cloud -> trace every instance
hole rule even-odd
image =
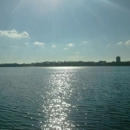
[[[38,45],[41,46],[46,45],[42,42],[34,42],[34,45]]]
[[[123,45],[123,42],[119,42],[116,44],[120,45]]]
[[[55,46],[53,43],[52,48],[56,48],[56,44]]]
[[[81,52],[78,51],[74,53],[78,54]]]
[[[29,37],[29,34],[27,32],[23,31],[22,33],[18,33],[15,29],[11,30],[0,30],[0,36],[3,36],[11,38],[24,38]]]
[[[129,40],[125,42],[126,47],[127,46],[130,45],[130,40]]]
[[[64,50],[68,50],[68,48],[64,48]]]
[[[72,47],[75,45],[73,43],[70,43],[65,46]]]
[[[41,46],[41,48],[44,48],[45,43],[41,42],[34,42],[34,45]]]
[[[83,41],[82,44],[88,44],[88,41]]]

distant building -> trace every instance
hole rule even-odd
[[[100,64],[98,65],[105,65],[106,63],[106,61],[101,61],[101,59],[98,63]]]
[[[101,61],[100,59],[99,63],[106,63],[106,61]]]
[[[121,59],[118,55],[116,58],[116,62],[119,63],[121,62]]]

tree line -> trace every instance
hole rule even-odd
[[[118,62],[120,63],[114,62],[107,62],[101,61],[97,62],[93,62],[77,61],[57,61],[59,62],[53,61],[46,61],[44,62],[28,63],[24,63],[20,64],[16,63],[6,63],[0,64],[0,67],[36,67],[34,66],[39,67],[44,67],[59,66],[130,66],[130,61],[124,62]]]

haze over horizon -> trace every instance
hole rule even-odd
[[[130,0],[124,0],[126,1],[118,0],[56,0],[33,0],[29,1],[23,0],[11,0],[9,3],[9,0],[1,0],[0,3],[0,63],[30,63],[34,62],[55,61],[95,61],[104,60],[109,62],[114,61],[116,56],[120,56],[122,61],[130,61]]]

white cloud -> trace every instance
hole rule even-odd
[[[130,45],[130,40],[129,40],[125,42],[126,47],[127,46]]]
[[[15,29],[11,30],[0,30],[0,36],[5,36],[11,38],[24,38],[29,37],[29,34],[27,32],[23,31],[22,33],[18,33]]]
[[[83,41],[82,44],[88,44],[88,41]]]
[[[44,48],[45,43],[41,42],[34,42],[34,45],[41,46],[41,48]]]
[[[46,45],[42,42],[34,42],[34,45],[38,45],[41,46]]]
[[[108,47],[112,45],[110,44],[105,45]]]
[[[119,42],[116,44],[120,45],[123,45],[123,42]]]
[[[68,50],[68,48],[64,48],[64,50]]]
[[[53,43],[52,48],[56,48],[56,44],[55,46]]]
[[[71,47],[75,45],[72,43],[67,44],[68,47]]]
[[[74,53],[78,54],[81,52],[78,51]]]

